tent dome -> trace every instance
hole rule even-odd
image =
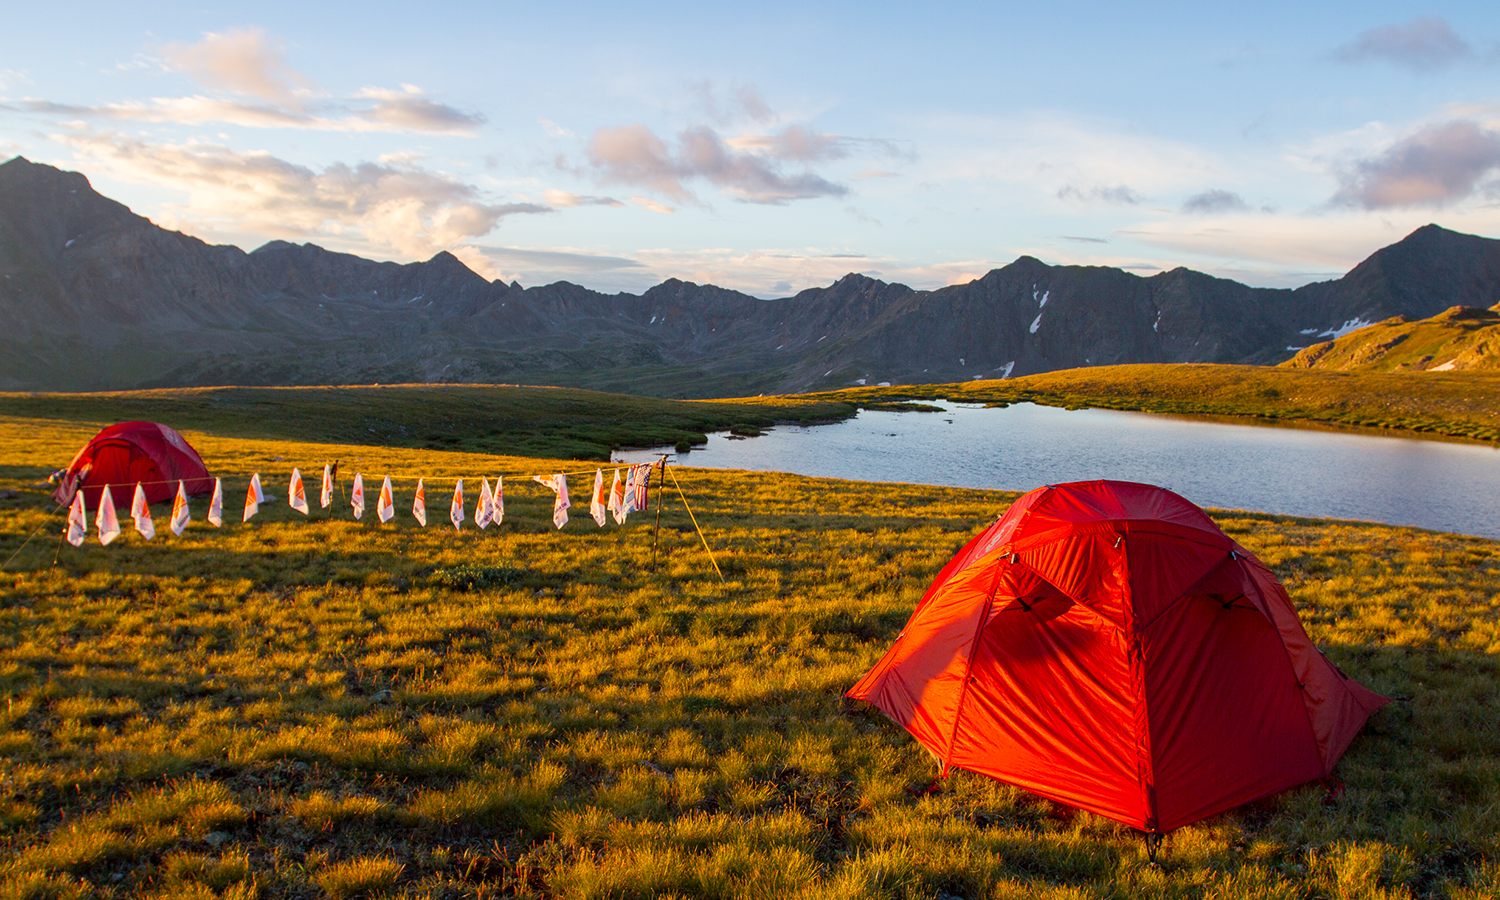
[[[1151,833],[1161,833],[1329,774],[1360,728],[1388,700],[1348,678],[1312,645],[1283,587],[1266,566],[1223,533],[1202,510],[1170,490],[1128,482],[1094,481],[1043,487],[1020,497],[1004,516],[969,542],[938,574],[894,645],[846,696],[872,703],[904,727],[947,767],[961,767]]]
[[[117,502],[138,483],[142,485],[149,503],[164,502],[175,496],[178,481],[182,481],[189,495],[208,493],[213,489],[213,479],[197,452],[172,427],[150,422],[126,422],[112,425],[102,430],[80,450],[68,467],[54,496],[59,504],[69,504],[76,489],[83,489],[86,506],[96,507],[104,486],[109,485]]]

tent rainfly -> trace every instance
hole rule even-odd
[[[1128,482],[1094,481],[1043,487],[1020,497],[1004,516],[972,540],[940,571],[894,645],[846,696],[873,704],[907,730],[948,769],[961,767],[1145,831],[1153,858],[1160,835],[1211,815],[1328,775],[1368,717],[1389,701],[1347,677],[1311,643],[1283,587],[1265,565],[1222,532],[1201,509],[1169,490]]]
[[[82,489],[87,507],[96,508],[105,484],[116,486],[111,493],[117,497],[122,496],[119,487],[142,484],[148,503],[164,502],[173,498],[181,480],[189,495],[203,494],[213,490],[213,479],[197,452],[172,427],[150,422],[126,422],[109,426],[101,431],[81,449],[70,464],[53,496],[60,505],[71,502],[74,492]]]

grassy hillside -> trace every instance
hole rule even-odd
[[[572,389],[481,385],[394,385],[370,386],[267,388],[200,388],[72,394],[0,393],[0,415],[89,423],[97,429],[117,421],[143,420],[162,422],[182,431],[212,426],[217,434],[246,438],[279,438],[363,445],[440,449],[540,457],[608,460],[611,448],[704,442],[704,432],[737,426],[767,427],[780,420],[808,423],[846,418],[855,408],[843,402],[794,397],[727,403],[663,400]],[[66,464],[76,446],[56,465]]]
[[[912,385],[883,388],[861,388],[807,395],[822,400],[864,405],[884,400],[949,398],[958,401],[997,403],[1032,402],[1052,406],[1130,410],[1180,415],[1232,416],[1274,424],[1308,424],[1383,429],[1419,436],[1440,436],[1500,443],[1500,372],[1427,372],[1420,375],[1312,370],[1250,366],[1173,365],[1105,366],[1061,371],[998,381],[975,381],[952,385]]]
[[[1457,306],[1430,318],[1413,321],[1396,317],[1356,331],[1335,340],[1309,346],[1281,366],[1292,368],[1371,372],[1500,371],[1500,306],[1484,309]]]
[[[1161,868],[1147,867],[1140,838],[1125,828],[959,771],[933,796],[913,795],[934,777],[933,761],[901,730],[874,714],[841,712],[839,696],[889,645],[939,566],[1014,497],[991,492],[684,469],[675,473],[728,581],[718,578],[674,490],[662,510],[659,564],[653,565],[651,516],[600,529],[581,515],[557,532],[541,486],[508,478],[506,521],[485,531],[417,526],[406,513],[413,475],[426,474],[435,520],[446,507],[440,486],[453,476],[546,471],[558,463],[431,450],[241,438],[257,414],[232,410],[222,433],[189,435],[237,498],[246,477],[339,457],[368,476],[398,475],[398,519],[352,521],[345,506],[304,519],[278,501],[249,524],[195,522],[181,539],[164,534],[149,544],[130,531],[109,547],[60,545],[42,490],[30,487],[92,432],[92,426],[60,418],[0,418],[0,486],[22,489],[0,503],[0,564],[0,622],[0,897],[872,897],[1489,898],[1500,894],[1500,594],[1500,542],[1376,526],[1225,512],[1216,519],[1284,579],[1314,639],[1347,674],[1401,701],[1376,714],[1338,768],[1349,790],[1331,806],[1313,785],[1180,830],[1167,838]]]

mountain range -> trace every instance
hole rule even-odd
[[[850,274],[831,285],[775,300],[672,279],[639,294],[605,294],[565,282],[530,288],[484,279],[447,252],[417,263],[378,262],[305,244],[272,241],[249,253],[162,228],[93,190],[85,176],[16,158],[0,165],[0,310],[9,335],[0,364],[0,390],[97,390],[171,386],[461,382],[573,385],[668,398],[801,392],[864,383],[939,383],[1131,362],[1280,363],[1310,345],[1390,317],[1427,318],[1454,306],[1488,307],[1500,302],[1500,242],[1428,225],[1372,255],[1340,279],[1289,289],[1255,288],[1181,267],[1145,278],[1113,267],[1053,266],[1027,256],[971,282],[928,291]]]

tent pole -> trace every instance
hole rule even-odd
[[[652,571],[655,572],[657,567],[661,505],[662,501],[659,499],[655,517],[655,524],[653,534],[653,564]],[[660,485],[664,485],[666,460],[666,455],[661,455],[660,465],[661,473],[658,479]]]

